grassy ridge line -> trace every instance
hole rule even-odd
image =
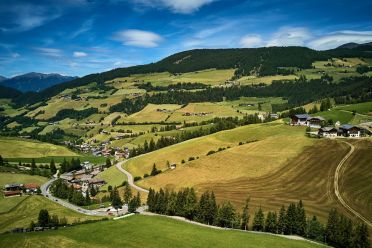
[[[157,216],[150,216],[137,215],[115,221],[109,221],[76,226],[56,231],[50,231],[37,233],[15,234],[0,235],[0,242],[6,247],[47,247],[51,246],[56,247],[94,247],[150,247],[154,248],[159,247],[177,247],[181,248],[192,247],[249,247],[296,247],[301,248],[320,247],[316,244],[299,240],[291,240],[280,237],[245,232],[226,230],[218,230],[199,226],[168,218]],[[93,230],[100,235],[92,235],[92,230]]]

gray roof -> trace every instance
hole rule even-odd
[[[321,129],[320,127],[319,132],[320,130],[324,132],[328,132],[332,130],[337,131],[337,129],[333,127],[324,127],[322,128]]]
[[[300,119],[306,119],[310,117],[308,114],[296,114],[295,116]]]
[[[24,184],[16,183],[13,183],[9,184],[5,184],[4,186],[5,188],[14,187],[20,187]]]
[[[318,119],[322,121],[326,120],[322,117],[320,116],[316,116],[314,117],[308,117],[309,121],[311,119]]]
[[[345,125],[341,125],[340,128],[342,129],[346,129],[347,130],[355,127],[357,127],[349,124],[343,124]]]

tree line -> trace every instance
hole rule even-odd
[[[343,79],[340,83],[335,83],[332,78],[326,75],[319,79],[307,79],[303,76],[295,80],[278,80],[269,85],[262,84],[241,86],[236,86],[224,88],[216,87],[194,92],[190,91],[173,91],[153,94],[149,94],[133,99],[124,99],[119,103],[110,107],[110,112],[123,112],[130,114],[140,111],[149,103],[156,104],[187,104],[193,102],[219,102],[225,100],[236,100],[242,97],[282,97],[288,100],[288,103],[282,105],[281,111],[286,109],[291,108],[329,97],[349,96],[352,98],[361,100],[361,96],[363,96],[363,101],[372,100],[372,81],[370,77],[364,76]],[[276,105],[278,111],[281,105]]]
[[[330,212],[326,226],[319,222],[316,216],[308,217],[303,203],[301,200],[297,203],[291,203],[286,207],[283,205],[279,211],[269,211],[265,214],[261,206],[254,213],[253,220],[250,221],[250,199],[245,200],[245,204],[240,212],[229,202],[224,202],[221,204],[217,204],[216,198],[213,192],[206,191],[198,198],[193,188],[185,188],[178,191],[171,191],[161,188],[158,192],[150,188],[147,200],[148,210],[155,213],[166,215],[185,217],[187,219],[210,225],[229,228],[267,232],[278,234],[293,235],[297,235],[328,244],[335,247],[369,247],[368,234],[367,226],[363,223],[354,224],[350,219],[339,213],[334,208]]]

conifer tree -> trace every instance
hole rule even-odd
[[[241,218],[241,229],[244,230],[248,230],[248,225],[250,216],[249,213],[249,204],[250,198],[247,198],[245,203],[245,207],[244,205]]]
[[[318,221],[316,216],[313,216],[311,220],[308,221],[307,226],[306,237],[317,241],[324,242],[324,228],[322,224]]]
[[[132,191],[130,186],[128,185],[130,184],[127,184],[124,189],[124,203],[127,204],[128,204],[130,200],[132,197]]]
[[[57,171],[55,164],[54,159],[51,159],[50,165],[50,169],[53,176]]]
[[[277,228],[278,226],[278,234],[284,234],[286,225],[286,210],[284,206],[285,205],[283,205],[280,210],[279,214]]]
[[[264,225],[265,217],[262,209],[260,205],[260,207],[259,210],[255,212],[255,215],[253,220],[252,229],[254,231],[263,231],[264,229]]]
[[[288,206],[286,214],[286,219],[285,224],[286,222],[285,230],[284,234],[291,234],[291,235],[295,233],[296,229],[296,222],[297,216],[296,205],[293,203],[292,203]]]
[[[302,200],[300,200],[296,207],[296,213],[295,218],[296,216],[295,223],[295,234],[297,234],[301,236],[304,236],[305,234],[307,222],[306,219],[306,213],[303,205]]]

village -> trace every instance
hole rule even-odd
[[[289,124],[293,126],[308,126],[307,132],[309,136],[323,138],[358,138],[368,136],[371,134],[367,129],[354,125],[348,124],[342,124],[338,121],[332,126],[326,126],[326,121],[323,117],[319,116],[313,117],[307,114],[297,114],[292,116]],[[317,129],[317,131],[312,131],[312,129]]]

